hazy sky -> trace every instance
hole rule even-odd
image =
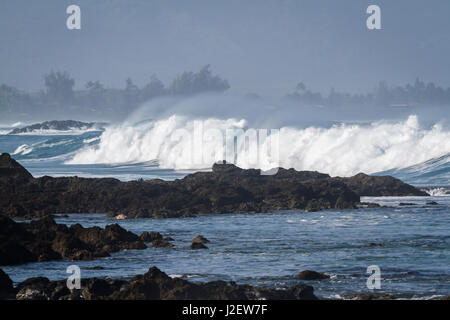
[[[184,70],[197,70],[205,64],[211,64],[213,71],[230,81],[233,91],[239,93],[255,92],[264,95],[280,95],[291,91],[297,82],[304,81],[311,89],[328,92],[331,87],[352,92],[368,91],[380,80],[387,80],[389,84],[403,84],[414,81],[417,76],[427,81],[431,80],[446,87],[450,85],[450,0],[425,1],[421,0],[372,1],[358,0],[181,0],[70,0],[0,0],[0,81],[24,89],[39,89],[43,87],[42,75],[51,70],[68,70],[74,77],[79,88],[89,80],[98,80],[110,87],[124,87],[125,79],[130,76],[138,85],[143,85],[154,73],[166,83]],[[369,4],[378,4],[382,11],[382,30],[369,31],[366,27],[366,9]],[[81,7],[82,30],[68,30],[66,26],[66,6],[76,4]]]

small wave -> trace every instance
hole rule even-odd
[[[13,155],[26,155],[32,152],[33,150],[33,148],[26,144],[24,144],[20,146],[13,152]]]
[[[96,128],[74,128],[72,129],[64,130],[44,129],[40,129],[27,132],[19,133],[13,135],[21,135],[25,136],[29,135],[33,136],[34,135],[42,135],[46,136],[59,135],[80,135],[84,133],[91,132],[102,131]]]
[[[85,139],[84,138],[83,143],[88,144],[92,143],[92,142],[100,140],[100,137],[96,137],[89,139]]]

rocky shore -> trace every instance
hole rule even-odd
[[[126,249],[134,249],[138,250],[147,248],[145,242],[152,241],[147,239],[145,234],[139,236],[122,228],[118,224],[108,225],[104,229],[97,227],[85,228],[78,224],[73,225],[69,227],[62,224],[56,224],[52,217],[47,217],[27,223],[18,223],[5,216],[0,215],[0,265],[14,265],[32,262],[56,260],[90,260],[111,255],[111,253]],[[162,236],[158,233],[153,233],[157,237]]]
[[[327,209],[345,209],[356,208],[360,203],[360,196],[427,196],[427,194],[393,177],[378,177],[361,174],[348,178],[332,177],[322,173],[279,168],[277,175],[262,176],[259,170],[252,169],[248,170],[241,169],[231,164],[215,164],[210,172],[198,172],[174,181],[155,180],[123,182],[111,178],[47,177],[35,178],[24,168],[7,154],[1,154],[0,159],[0,213],[16,218],[26,218],[43,216],[55,213],[107,213],[112,216],[162,218],[189,216],[212,213],[246,213],[296,209],[311,211]]]
[[[301,283],[287,289],[278,289],[262,288],[245,285],[238,285],[233,282],[218,281],[203,283],[194,283],[178,278],[172,278],[157,268],[152,266],[145,274],[136,276],[128,281],[119,279],[99,278],[81,279],[81,288],[68,290],[66,280],[52,281],[43,277],[30,278],[14,286],[9,276],[0,269],[0,299],[19,300],[161,300],[283,300],[317,300],[313,287]]]

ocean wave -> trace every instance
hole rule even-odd
[[[349,176],[360,172],[375,173],[396,168],[406,168],[450,153],[450,132],[438,123],[430,128],[421,127],[417,116],[411,115],[406,120],[394,122],[379,121],[368,124],[341,124],[326,128],[312,126],[305,128],[283,127],[279,129],[279,158],[270,158],[266,163],[272,164],[276,162],[282,167],[300,170],[316,170],[334,175]],[[173,115],[168,118],[137,126],[126,124],[105,128],[97,145],[84,147],[75,154],[73,158],[66,162],[70,164],[113,164],[157,161],[162,168],[185,169],[209,168],[214,161],[223,159],[223,153],[217,152],[219,144],[223,146],[223,137],[208,137],[208,141],[204,141],[200,150],[195,148],[192,143],[186,143],[185,135],[191,134],[195,128],[195,120],[183,116]],[[203,130],[216,129],[223,131],[227,129],[248,129],[246,119],[222,119],[210,118],[202,121]],[[240,144],[237,148],[236,165],[248,169],[249,163],[244,155],[246,146]],[[198,163],[192,160],[201,152],[208,155],[209,162],[205,161]],[[263,146],[269,142],[262,141]],[[229,151],[225,145],[225,150]]]
[[[33,148],[26,144],[21,144],[13,153],[13,155],[26,155],[32,152],[33,150]]]
[[[437,187],[439,188],[434,188],[424,189],[422,190],[426,192],[431,196],[450,196],[450,190],[449,188],[441,187]]]
[[[79,135],[84,133],[100,131],[100,129],[96,128],[73,128],[71,129],[65,130],[45,129],[41,129],[33,130],[28,132],[16,133],[14,135],[34,136],[41,135],[47,136],[58,135]]]

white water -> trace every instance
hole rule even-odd
[[[403,121],[391,122],[378,121],[367,125],[336,125],[329,128],[309,127],[301,129],[290,127],[280,127],[279,150],[279,166],[287,168],[293,167],[298,170],[315,170],[333,175],[349,176],[360,172],[373,173],[395,168],[404,168],[450,153],[450,131],[439,124],[429,128],[422,127],[417,116],[412,115]],[[157,160],[161,167],[179,169],[194,169],[210,167],[215,160],[220,160],[221,155],[217,154],[218,144],[223,144],[223,138],[214,137],[202,145],[203,154],[215,154],[208,163],[196,163],[192,160],[199,151],[186,141],[186,135],[193,133],[195,122],[189,118],[175,115],[168,118],[136,126],[125,124],[109,127],[102,133],[98,145],[86,147],[77,152],[73,158],[66,163],[73,164],[111,164],[141,162]],[[204,132],[209,129],[218,129],[222,131],[232,128],[246,128],[246,120],[209,118],[203,121]],[[238,149],[237,165],[246,168],[249,164],[239,154],[243,152],[242,145]]]

